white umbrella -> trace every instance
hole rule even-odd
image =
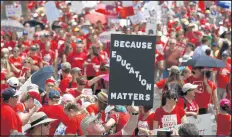
[[[16,20],[9,19],[5,20],[2,20],[1,23],[1,30],[7,31],[5,32],[12,31],[21,32],[25,30],[24,26],[19,22]]]
[[[105,43],[111,40],[111,34],[124,34],[122,32],[118,31],[119,32],[115,31],[107,31],[109,32],[104,32],[99,35],[99,40],[104,43]]]

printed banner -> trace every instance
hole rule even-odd
[[[48,1],[44,6],[46,15],[49,22],[49,23],[53,23],[51,22],[56,21],[59,17],[59,13],[54,2],[55,1]]]
[[[22,9],[21,4],[16,5],[18,6],[11,4],[13,5],[5,5],[6,11],[6,16],[9,17],[21,17],[22,13]]]
[[[120,105],[130,105],[134,101],[136,106],[143,105],[148,105],[153,106],[153,100],[154,78],[154,60],[155,40],[155,36],[136,35],[132,35],[112,34],[111,37],[110,73],[109,100],[109,104]]]

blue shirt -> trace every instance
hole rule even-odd
[[[206,55],[205,50],[206,52],[206,49],[210,48],[206,45],[202,45],[198,47],[194,50],[193,58],[200,57],[198,56]]]

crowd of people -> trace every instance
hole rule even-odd
[[[183,6],[178,6],[177,2],[173,2],[171,7],[175,14],[167,16],[167,23],[158,20],[154,37],[156,41],[154,78],[154,105],[150,106],[118,105],[112,105],[108,104],[110,48],[110,41],[104,42],[99,40],[99,35],[104,32],[113,31],[119,31],[127,35],[151,35],[146,33],[146,22],[124,26],[117,25],[113,23],[91,22],[86,30],[86,15],[91,14],[93,9],[86,8],[84,14],[78,14],[69,11],[71,2],[55,1],[56,7],[64,14],[52,24],[59,27],[53,28],[49,23],[44,12],[36,9],[43,7],[46,2],[38,1],[30,1],[28,5],[30,19],[43,23],[44,29],[39,25],[35,25],[35,32],[32,39],[28,37],[29,31],[23,31],[22,36],[18,37],[17,32],[1,30],[1,135],[20,135],[31,136],[40,135],[44,136],[51,135],[76,135],[80,136],[101,135],[109,136],[124,135],[142,136],[154,135],[155,129],[171,127],[179,124],[183,124],[178,131],[172,131],[173,135],[187,136],[200,135],[196,125],[187,122],[187,117],[192,116],[196,118],[201,115],[210,113],[215,116],[217,127],[216,135],[222,135],[227,136],[231,135],[231,46],[231,11],[220,6],[214,1],[202,8],[199,1],[185,1]],[[46,66],[53,66],[54,74],[45,81],[44,91],[36,84],[30,83],[22,94],[19,90],[31,76],[31,75]],[[188,66],[182,65],[189,60],[203,55],[221,60],[226,64],[224,68],[211,68]],[[218,24],[211,22],[213,14],[223,19]],[[115,8],[119,13],[122,7],[120,2],[116,2]],[[18,21],[23,24],[26,20],[21,17]],[[142,4],[146,2],[135,1],[135,4]],[[25,23],[25,27],[30,27],[31,23]],[[163,0],[160,5],[168,5]],[[225,30],[222,34],[221,29]]]

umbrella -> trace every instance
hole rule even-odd
[[[19,22],[16,20],[9,19],[7,20],[2,20],[1,23],[1,30],[4,30],[5,32],[12,31],[21,32],[25,30],[24,26]]]
[[[223,68],[225,67],[225,63],[222,61],[221,60],[210,57],[210,56],[203,55],[189,60],[185,63],[183,63],[184,66],[188,66],[199,67],[204,67],[219,68]]]
[[[31,78],[31,82],[39,86],[40,90],[43,90],[44,92],[45,84],[47,83],[45,83],[47,79],[51,77],[53,75],[54,71],[52,66],[46,66],[44,67],[32,74]]]
[[[231,5],[231,1],[220,1],[216,4],[222,8],[229,9]]]
[[[104,43],[105,43],[111,40],[111,34],[124,34],[122,32],[118,31],[119,32],[115,31],[107,31],[109,32],[104,32],[99,35],[99,40]]]
[[[42,23],[35,20],[28,20],[30,21],[26,21],[23,23],[24,27],[26,23],[29,23],[30,25],[30,27],[34,27],[38,25],[39,25],[42,30],[46,29],[45,28],[45,25]]]
[[[104,24],[107,22],[106,15],[96,12],[92,12],[94,13],[88,14],[86,15],[86,19],[88,19],[91,23],[95,23],[99,21],[101,21],[103,25]]]

